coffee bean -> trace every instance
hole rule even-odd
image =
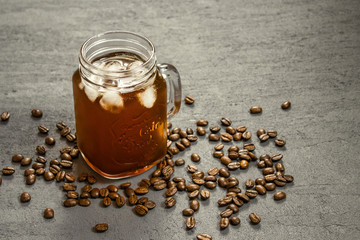
[[[194,217],[188,217],[186,220],[186,227],[189,229],[191,229],[195,227],[196,222]]]
[[[208,121],[206,120],[198,120],[197,122],[197,126],[207,126],[208,125]]]
[[[172,134],[168,137],[169,139],[169,140],[173,141],[177,141],[180,137],[180,135],[178,134]]]
[[[1,115],[1,120],[3,121],[7,121],[10,117],[10,113],[8,112],[3,112]]]
[[[276,184],[274,183],[267,183],[263,186],[265,187],[267,191],[272,191],[276,189]]]
[[[17,162],[15,163],[22,162],[20,161],[24,158],[23,155],[19,154],[16,154],[12,156],[12,162]]]
[[[138,204],[139,205],[136,205],[134,209],[137,214],[141,216],[145,216],[148,212],[149,211],[148,208],[142,205]]]
[[[245,160],[241,160],[240,163],[240,168],[243,169],[247,169],[249,166],[249,162]]]
[[[200,192],[200,196],[202,200],[206,200],[210,198],[210,192],[207,190],[201,190]]]
[[[40,168],[44,168],[44,164],[42,163],[36,162],[32,164],[32,168],[36,170]]]
[[[167,197],[169,198],[166,198],[165,202],[165,206],[168,208],[170,208],[174,206],[175,204],[176,206],[176,199],[172,197]]]
[[[23,192],[20,197],[20,201],[23,203],[28,202],[31,200],[31,195],[27,192]]]
[[[185,103],[189,105],[192,105],[195,101],[195,99],[194,98],[190,96],[186,96],[184,100]]]
[[[27,176],[31,174],[35,174],[35,169],[31,168],[29,168],[24,171],[24,176]]]
[[[218,180],[219,186],[224,188],[225,187],[227,186],[228,182],[225,177],[220,177]]]
[[[254,153],[250,152],[248,152],[248,154],[250,157],[252,161],[256,161],[258,159],[256,155]]]
[[[80,196],[79,195],[77,192],[73,191],[68,191],[66,195],[68,199],[69,198],[72,199],[76,199]]]
[[[175,165],[177,166],[181,166],[185,164],[185,160],[183,159],[178,159],[175,161]]]
[[[226,229],[229,225],[229,219],[227,218],[221,218],[220,220],[220,224],[219,224],[221,229]]]
[[[269,135],[265,134],[263,134],[259,136],[260,141],[264,142],[268,140],[269,139]]]
[[[192,180],[195,184],[199,185],[203,185],[205,182],[205,180],[200,178],[193,178]]]
[[[117,207],[120,208],[125,205],[125,201],[126,202],[124,197],[122,196],[120,196],[116,198],[115,201]]]
[[[71,183],[64,183],[63,186],[63,190],[68,191],[74,191],[78,188],[77,187],[75,184]]]
[[[173,128],[171,132],[174,134],[179,134],[181,130],[180,128],[174,128],[174,130]]]
[[[228,204],[230,205],[226,208],[232,210],[233,213],[237,213],[239,211],[239,207],[232,203],[230,204]]]
[[[294,179],[292,175],[286,175],[286,174],[283,176],[287,182],[293,182]]]
[[[277,136],[277,131],[273,130],[269,130],[268,129],[267,134],[270,138],[273,138]]]
[[[54,179],[55,177],[55,176],[52,172],[46,171],[44,173],[44,178],[46,181],[50,181]]]
[[[229,170],[235,170],[241,167],[241,163],[239,162],[232,162],[228,164],[227,167]]]
[[[144,205],[146,207],[150,210],[156,207],[156,203],[150,200],[149,200],[145,202]]]
[[[215,151],[220,151],[224,148],[224,144],[220,143],[216,144],[214,147]]]
[[[241,222],[239,217],[231,217],[230,219],[230,223],[235,226],[239,224],[241,223],[239,222]]]
[[[232,188],[227,188],[228,193],[229,192],[240,193],[242,192],[240,188],[238,187],[230,187]],[[237,194],[233,195],[236,196],[236,195]],[[234,182],[229,182],[232,183]]]
[[[102,223],[100,224],[96,224],[95,228],[96,232],[104,232],[108,230],[108,224],[106,223]]]
[[[218,206],[225,206],[229,204],[233,201],[233,198],[231,197],[224,197],[226,198],[222,198],[218,200]]]
[[[76,136],[74,134],[70,133],[65,136],[68,142],[74,142],[76,140]]]
[[[261,220],[260,216],[256,213],[251,213],[249,216],[251,223],[257,225],[255,224],[259,224],[261,221]]]
[[[228,157],[226,156],[222,156],[220,159],[221,163],[225,165],[227,165],[233,161]]]
[[[259,137],[264,134],[266,134],[266,130],[262,128],[259,128],[257,131],[257,136]]]
[[[198,137],[195,135],[188,135],[187,138],[190,142],[194,142],[198,140]]]
[[[191,128],[187,128],[186,131],[187,135],[193,135],[194,133],[193,129]]]
[[[161,190],[166,188],[167,186],[166,181],[162,180],[160,180],[158,181],[153,184],[153,188],[156,190]]]
[[[243,148],[249,151],[250,151],[250,152],[255,150],[255,145],[252,143],[248,143],[243,145],[245,146]]]
[[[257,114],[262,112],[262,107],[260,106],[254,106],[250,108],[250,113],[253,114]]]
[[[207,176],[203,179],[206,181],[212,181],[216,182],[217,180],[217,178],[215,176],[211,175]]]
[[[231,151],[228,153],[228,157],[233,160],[235,160],[239,158],[239,153],[236,151]]]
[[[68,160],[62,160],[61,159],[60,164],[63,168],[71,168],[73,166],[73,162]]]
[[[210,126],[210,130],[212,133],[216,133],[220,131],[221,129],[221,127],[219,126],[212,126],[211,128]]]
[[[247,195],[242,193],[239,193],[238,192],[237,197],[244,202],[246,202],[246,203],[250,201],[250,199]]]
[[[219,141],[220,140],[220,136],[218,134],[212,133],[209,135],[209,140],[212,141]]]
[[[103,206],[106,207],[110,206],[111,204],[111,199],[108,197],[104,197],[103,200]],[[130,205],[135,205],[133,204],[132,204]]]
[[[174,146],[168,148],[168,152],[169,152],[173,155],[175,155],[179,153],[181,151],[176,147],[172,147]]]
[[[257,197],[258,193],[258,191],[254,190],[246,190],[245,194],[250,198],[252,199],[253,198]],[[259,186],[263,186],[261,185],[256,185]]]
[[[264,177],[265,181],[268,182],[272,182],[276,180],[277,178],[278,177],[274,174],[269,174],[265,176]]]
[[[173,181],[177,183],[180,182],[185,182],[185,179],[181,177],[175,177],[174,176]]]
[[[168,197],[172,196],[176,194],[178,190],[176,187],[171,187],[170,189],[169,187],[165,193],[166,196]]]
[[[245,182],[246,189],[247,188],[253,188],[255,184],[254,180],[252,179],[247,179]]]
[[[204,127],[197,127],[196,131],[199,136],[204,136],[206,133],[206,131]],[[188,139],[191,141],[189,138]]]
[[[215,167],[214,168],[210,168],[207,172],[210,176],[214,176],[218,174],[219,173],[219,169]]]
[[[273,163],[271,159],[265,159],[263,162],[265,163],[266,167],[273,167]]]
[[[212,236],[208,234],[204,233],[200,234],[198,234],[197,237],[198,240],[212,240]]]
[[[256,184],[255,189],[260,195],[265,195],[267,191],[266,188],[262,185],[257,185]]]
[[[56,125],[56,127],[60,130],[61,130],[66,127],[68,126],[63,122],[58,122]]]
[[[69,198],[70,199],[66,199],[63,204],[65,207],[73,207],[77,205],[78,204],[78,200],[77,199],[73,199]]]
[[[229,209],[226,209],[220,213],[220,216],[223,218],[227,218],[231,216],[233,214],[233,210]]]
[[[80,152],[79,149],[74,149],[76,148],[72,149],[69,153],[70,155],[73,159],[77,158]]]
[[[197,212],[200,206],[199,202],[196,200],[192,200],[189,204],[190,208],[196,212],[196,210]]]
[[[218,158],[222,158],[224,155],[225,154],[221,151],[217,151],[213,152],[213,157]]]
[[[91,196],[89,192],[84,191],[80,194],[80,198],[90,198],[90,196]],[[80,206],[80,201],[79,204]]]
[[[272,174],[275,172],[274,168],[270,167],[266,167],[268,168],[264,168],[262,171],[263,175],[267,175]]]
[[[187,148],[191,146],[191,142],[186,138],[182,138],[180,141],[180,143],[186,147]]]
[[[69,127],[65,127],[60,131],[60,135],[63,137],[67,137],[66,136],[71,133],[71,129]]]
[[[204,176],[204,172],[200,171],[196,171],[196,172],[192,174],[192,179],[198,178],[202,179]]]
[[[205,182],[204,186],[209,189],[213,189],[216,188],[217,184],[217,183],[212,181],[208,181],[206,182]]]
[[[221,118],[220,122],[221,120],[222,125],[226,126],[230,126],[232,122],[229,118],[226,118],[225,117]]]
[[[194,173],[199,170],[198,169],[196,166],[192,165],[188,165],[187,168],[188,172]]]
[[[61,170],[59,166],[57,165],[52,165],[49,167],[49,171],[53,173],[55,175],[57,175]]]
[[[231,126],[227,126],[229,127],[225,127],[227,128],[225,129],[227,133],[232,134],[230,135],[234,135],[236,133],[236,129]]]
[[[221,133],[221,137],[222,141],[227,142],[229,142],[233,140],[233,136],[231,134],[227,133],[223,133],[222,135]]]
[[[199,190],[200,188],[200,186],[196,184],[189,184],[185,186],[187,187],[186,188],[188,192],[192,192],[196,190]]]
[[[54,145],[56,141],[55,140],[54,138],[50,137],[46,137],[45,139],[45,143],[48,145]]]
[[[272,155],[271,158],[272,161],[278,161],[282,159],[283,157],[283,155],[279,153]]]
[[[253,135],[249,132],[245,132],[242,134],[242,138],[245,140],[249,140],[252,136]]]
[[[139,198],[137,203],[145,206],[145,204],[148,200],[148,198],[146,197],[143,197]]]
[[[230,176],[230,173],[228,169],[224,168],[220,168],[219,171],[219,175],[226,178]]]
[[[236,141],[240,141],[242,137],[242,134],[238,132],[233,135],[233,140]]]
[[[285,146],[286,142],[285,140],[281,139],[275,139],[275,145],[279,147],[281,147]]]
[[[12,175],[15,171],[16,170],[12,167],[6,166],[8,167],[4,167],[2,170],[2,174],[5,175]]]
[[[38,130],[40,133],[44,133],[45,134],[49,132],[49,128],[45,127],[47,126],[41,125],[39,127],[38,125]]]
[[[194,190],[196,191],[193,191],[188,194],[188,198],[191,199],[197,198],[199,194],[199,190]]]
[[[54,216],[54,210],[50,208],[46,208],[44,211],[44,218],[49,219],[53,218]]]
[[[40,168],[36,170],[36,175],[43,175],[45,173],[45,169],[44,168]]]
[[[65,147],[59,150],[60,154],[66,153],[70,153],[70,152],[72,148],[70,147]]]
[[[277,185],[275,186],[282,187],[286,185],[286,179],[284,183],[284,181],[276,180],[273,182]]]
[[[129,182],[124,182],[126,183],[122,183],[119,187],[121,189],[125,189],[131,186],[131,183]]]
[[[191,155],[191,160],[194,162],[199,162],[201,158],[200,157],[198,154],[194,153],[192,154]]]
[[[231,198],[233,199],[232,200],[235,205],[239,207],[241,207],[244,203],[245,202],[238,197],[236,196]]]
[[[65,176],[66,181],[70,182],[74,182],[75,180],[75,176],[73,174],[69,173],[68,172]]]
[[[285,101],[285,102],[281,104],[281,108],[283,109],[287,109],[291,107],[291,102],[289,101]]]
[[[31,113],[33,117],[40,118],[41,118],[43,114],[41,110],[39,109],[32,109]]]
[[[285,171],[285,168],[283,164],[281,163],[276,163],[275,167],[278,172],[282,172]]]
[[[247,127],[245,126],[238,126],[236,129],[238,132],[243,133],[247,130]]]
[[[182,212],[183,215],[186,216],[192,216],[194,214],[194,210],[190,208],[185,208]]]

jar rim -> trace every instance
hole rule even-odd
[[[114,30],[112,31],[108,31],[101,33],[100,33],[89,38],[83,43],[80,49],[80,53],[79,58],[80,58],[80,62],[83,62],[92,68],[96,69],[97,71],[102,72],[106,74],[114,74],[119,73],[124,74],[132,72],[145,66],[151,61],[152,61],[155,55],[155,48],[152,42],[147,38],[146,37],[133,32],[127,31]],[[99,38],[99,39],[103,36],[111,35],[112,34],[126,34],[134,36],[139,38],[143,40],[147,43],[148,43],[151,49],[149,50],[150,56],[143,63],[139,65],[134,68],[126,70],[110,70],[101,68],[90,62],[85,56],[86,52],[86,48],[91,41],[97,38]]]

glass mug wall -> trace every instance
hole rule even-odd
[[[80,152],[87,163],[94,171],[107,178],[121,178],[139,174],[147,170],[156,164],[166,155],[167,147],[167,119],[177,113],[180,107],[181,99],[181,86],[180,77],[176,69],[171,64],[157,64],[154,46],[148,39],[134,33],[113,31],[100,34],[90,38],[81,46],[79,60],[79,68],[73,75],[73,87],[77,142]]]

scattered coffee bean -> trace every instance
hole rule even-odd
[[[186,227],[189,229],[191,229],[195,227],[196,222],[194,217],[188,217],[186,220]]]
[[[65,200],[63,204],[65,207],[73,207],[77,205],[78,204],[78,200],[77,199],[73,199],[69,198]]]
[[[243,169],[247,169],[249,166],[249,162],[245,160],[241,160],[240,163],[240,168]]]
[[[249,132],[246,132],[242,133],[242,138],[245,140],[249,140],[252,136],[253,135]]]
[[[238,192],[237,197],[244,202],[246,202],[246,203],[250,201],[250,199],[247,195],[242,193],[239,193]]]
[[[46,137],[45,139],[45,143],[48,145],[54,145],[56,141],[55,140],[54,138],[50,137]]]
[[[222,124],[222,125],[226,126],[230,126],[232,123],[232,121],[228,118],[222,117],[224,118],[220,118],[222,119],[220,120]]]
[[[264,142],[268,140],[269,139],[269,135],[265,134],[263,134],[259,136],[260,141]]]
[[[268,130],[267,133],[268,136],[272,138],[276,137],[277,135],[277,131],[273,130]]]
[[[170,208],[174,206],[175,204],[176,206],[176,199],[172,197],[167,197],[169,198],[166,198],[165,202],[165,206],[168,208]]]
[[[216,133],[220,131],[221,129],[221,127],[219,126],[212,126],[211,128],[210,126],[210,130],[212,133]]]
[[[233,210],[232,210],[228,208],[226,209],[220,213],[220,215],[222,218],[226,218],[230,217],[233,213]]]
[[[208,234],[204,233],[200,234],[197,235],[197,240],[212,240],[212,236]]]
[[[169,140],[173,141],[177,141],[180,137],[180,135],[178,134],[172,134],[168,137],[169,139]]]
[[[47,126],[41,125],[39,127],[38,125],[38,130],[40,133],[44,133],[45,134],[49,132],[49,128],[45,127]]]
[[[281,139],[275,139],[275,145],[279,147],[281,147],[285,146],[286,142],[285,140]]]
[[[282,159],[283,157],[283,155],[279,153],[272,155],[271,158],[272,161],[278,161]]]
[[[188,172],[193,173],[194,173],[199,170],[198,169],[196,166],[192,165],[188,165],[187,168]]]
[[[220,136],[218,134],[212,133],[209,135],[209,140],[212,141],[219,141],[220,140]]]
[[[206,131],[204,127],[197,127],[196,131],[199,136],[204,136],[206,133]],[[189,138],[188,139],[191,141]]]
[[[31,112],[32,116],[38,118],[42,117],[43,114],[41,110],[39,109],[33,109]]]
[[[149,200],[145,202],[144,205],[146,207],[150,210],[156,207],[156,203],[150,200]]]
[[[37,153],[41,155],[45,155],[46,151],[45,147],[41,145],[37,146],[36,149]]]
[[[199,202],[196,200],[192,200],[189,204],[190,208],[196,212],[196,210],[197,212],[200,206]]]
[[[260,106],[254,106],[250,108],[250,113],[253,114],[257,114],[262,112],[262,107]]]
[[[27,192],[23,192],[20,197],[20,201],[23,203],[28,202],[31,200],[31,195]]]
[[[210,192],[207,190],[201,190],[200,192],[200,196],[202,200],[206,200],[210,198]]]
[[[260,195],[265,195],[267,191],[266,188],[262,185],[257,185],[256,184],[255,189]]]
[[[201,158],[200,157],[198,154],[194,153],[192,154],[191,155],[191,160],[194,162],[199,162]]]
[[[183,159],[178,159],[175,161],[175,165],[177,166],[181,166],[185,164],[185,160]]]
[[[224,144],[220,143],[216,144],[214,147],[215,151],[219,151],[223,149],[224,148]]]
[[[191,146],[191,142],[186,138],[182,138],[180,141],[180,143],[186,147],[187,148]]]
[[[190,142],[194,142],[198,140],[198,137],[195,135],[188,135],[187,138]]]
[[[283,164],[281,163],[276,163],[275,167],[278,172],[284,172],[285,170],[285,168]]]
[[[66,173],[65,171],[59,171],[56,175],[56,181],[59,182],[64,180]],[[53,167],[55,167],[54,165]]]
[[[186,216],[192,216],[194,214],[194,210],[190,208],[185,208],[182,212],[183,215]]]
[[[11,114],[8,112],[3,112],[1,115],[1,120],[3,121],[7,121],[10,117]]]
[[[206,120],[198,120],[197,122],[197,126],[207,126],[208,125],[208,121]]]
[[[239,222],[241,222],[239,217],[234,217],[236,216],[230,218],[230,223],[235,226],[239,224],[241,223]]]
[[[108,197],[104,197],[103,200],[103,206],[107,207],[111,205],[111,199]],[[135,204],[130,204],[133,205]]]
[[[68,142],[74,142],[76,140],[76,136],[74,134],[70,133],[65,136]]]
[[[194,190],[196,191],[193,191],[188,194],[188,198],[190,199],[194,199],[198,197],[199,193],[199,190]]]
[[[45,169],[44,168],[40,168],[36,170],[36,175],[43,175],[45,173]]]
[[[185,103],[189,105],[192,105],[195,101],[195,99],[194,98],[190,96],[186,96],[184,100]]]
[[[104,232],[108,230],[108,224],[106,223],[102,223],[100,224],[96,224],[95,229],[96,232]]]
[[[254,180],[252,179],[247,179],[245,182],[246,189],[247,188],[253,188],[255,184]]]
[[[261,128],[257,130],[257,136],[259,137],[267,132],[266,131],[266,130],[262,128]]]
[[[221,229],[226,229],[229,225],[229,219],[227,218],[221,218],[220,220],[220,224],[219,224]]]
[[[143,205],[137,204],[139,205],[136,205],[134,209],[137,214],[141,216],[145,216],[148,212],[149,211],[148,208]]]
[[[54,210],[51,208],[46,208],[44,211],[44,218],[49,219],[53,218],[54,216]]]
[[[282,103],[281,108],[283,109],[287,109],[291,107],[291,102],[289,101],[284,101],[286,102]]]
[[[286,174],[283,176],[287,182],[293,182],[294,179],[292,175],[288,175]]]
[[[227,142],[229,142],[233,140],[233,136],[231,134],[227,133],[223,133],[222,135],[221,133],[221,137],[222,141]]]
[[[251,223],[257,225],[255,224],[259,224],[261,221],[261,220],[260,216],[256,213],[251,213],[249,216]]]
[[[2,170],[2,174],[5,175],[10,175],[14,174],[15,170],[13,167],[12,167],[6,166],[8,167],[4,167]]]
[[[252,199],[253,198],[257,197],[258,193],[258,191],[257,190],[253,190],[249,189],[250,190],[246,190],[245,194],[250,198]],[[261,185],[256,185],[259,186],[264,187]]]
[[[115,201],[117,207],[120,208],[125,205],[126,202],[124,197],[122,196],[120,196],[116,198]]]
[[[16,154],[12,156],[12,161],[18,163],[19,161],[20,163],[23,158],[24,158],[23,155],[19,154]]]
[[[267,191],[272,191],[276,189],[276,185],[277,184],[273,183],[269,182],[271,183],[267,183],[263,186],[265,187]]]

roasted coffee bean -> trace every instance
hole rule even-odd
[[[285,140],[281,139],[275,139],[275,145],[279,147],[281,147],[285,146],[286,142]]]
[[[267,175],[272,174],[275,172],[274,168],[270,167],[266,167],[268,168],[264,168],[262,171],[263,175]]]
[[[174,206],[175,204],[176,206],[176,199],[172,197],[167,197],[169,198],[166,198],[165,202],[165,206],[168,208],[170,208]]]
[[[196,184],[189,184],[185,186],[187,187],[186,188],[188,192],[192,192],[196,190],[199,190],[200,188],[200,186]]]
[[[61,159],[60,164],[63,168],[71,168],[73,164],[73,162],[68,160],[62,160]]]
[[[67,137],[65,136],[71,133],[71,129],[69,127],[65,127],[60,131],[60,135],[63,137]]]
[[[76,199],[72,199],[68,198],[70,199],[66,199],[63,204],[65,207],[73,207],[77,205],[78,204],[78,200]]]
[[[201,180],[204,176],[204,172],[200,171],[196,171],[196,172],[192,174],[192,179],[199,178],[201,178]]]
[[[233,198],[231,197],[224,197],[226,198],[222,198],[218,200],[218,204],[221,208],[221,206],[225,206],[229,204],[233,201]]]
[[[233,135],[233,140],[236,141],[240,141],[242,137],[242,134],[238,132]]]
[[[185,182],[178,182],[177,185],[178,190],[180,191],[184,191],[186,189],[186,185]]]
[[[186,138],[182,138],[180,141],[181,144],[187,148],[191,146],[191,142]]]
[[[267,159],[271,159],[271,157],[267,154],[262,154],[260,157],[260,161],[265,161]]]
[[[197,212],[200,206],[199,202],[196,200],[192,200],[189,204],[190,208],[196,212],[196,210]]]
[[[106,223],[102,223],[100,224],[96,224],[95,229],[96,232],[104,232],[108,230],[108,224]]]
[[[80,198],[89,198],[91,196],[89,192],[84,192],[86,191],[83,192],[80,194]]]
[[[227,192],[226,197],[232,197],[232,198],[236,197],[236,193],[234,192]]]
[[[258,162],[257,165],[258,168],[265,168],[266,166],[266,165],[265,161],[262,160]]]
[[[1,120],[3,121],[7,121],[10,117],[11,114],[8,112],[3,112],[1,115]]]
[[[110,192],[108,196],[111,200],[114,200],[120,196],[117,192]]]
[[[48,145],[54,145],[56,141],[55,140],[54,138],[50,137],[46,137],[45,139],[45,143]]]
[[[38,156],[36,159],[36,162],[43,164],[45,164],[47,162],[46,158],[42,156]]]
[[[28,202],[31,200],[31,195],[27,192],[23,192],[20,197],[20,201],[23,203]]]
[[[194,133],[193,129],[192,128],[188,128],[187,127],[186,132],[188,135],[193,135]]]
[[[149,211],[148,208],[143,205],[137,204],[139,205],[136,205],[134,209],[137,214],[141,216],[145,216],[148,212]]]
[[[258,193],[258,191],[254,190],[246,190],[245,194],[250,198],[252,199],[253,198],[257,197]],[[256,186],[261,186],[262,188],[262,185],[258,185]]]
[[[277,180],[276,180],[273,182],[277,185],[275,186],[282,187],[286,185],[286,182]]]
[[[199,190],[194,190],[196,191],[193,191],[188,194],[188,198],[191,199],[197,198],[199,194]]]
[[[224,147],[225,146],[221,143],[219,143],[214,146],[215,151],[221,151]]]
[[[228,169],[224,168],[220,168],[219,171],[219,175],[226,178],[230,176],[230,173]]]
[[[276,154],[275,154],[271,156],[271,160],[275,162],[276,161],[278,161],[282,159],[283,157],[283,155],[279,153],[278,153]]]
[[[178,133],[182,130],[179,128],[174,128],[174,130],[173,128],[171,132],[174,134],[180,134]]]
[[[222,141],[227,142],[229,142],[233,140],[233,136],[231,134],[227,133],[223,133],[222,135],[221,133],[221,137]]]
[[[199,170],[198,169],[196,166],[192,165],[188,165],[187,168],[188,172],[194,173]]]
[[[145,179],[142,179],[140,183],[138,185],[140,186],[149,188],[151,185],[151,184],[150,180],[143,178]]]
[[[233,210],[226,208],[228,209],[226,209],[220,213],[220,215],[222,218],[226,218],[230,217],[233,213]]]
[[[205,182],[205,180],[200,178],[193,178],[192,180],[195,184],[199,185],[203,185]]]
[[[171,122],[167,122],[167,127],[168,129],[172,128],[172,123]]]
[[[195,99],[194,98],[190,96],[186,96],[184,100],[185,103],[189,105],[192,105],[195,101]]]
[[[100,197],[104,198],[108,196],[109,194],[109,190],[106,188],[101,188],[99,191]]]
[[[233,160],[235,160],[239,158],[239,153],[234,151],[232,151],[228,153],[228,157]]]
[[[219,224],[221,229],[226,229],[229,225],[229,219],[227,218],[221,218],[220,220],[220,224]]]
[[[188,134],[187,134],[185,130],[181,130],[179,133],[180,137],[182,138],[186,138]]]
[[[227,167],[229,170],[235,170],[239,168],[240,168],[241,165],[240,162],[232,162],[228,164]]]
[[[194,153],[192,154],[191,155],[191,160],[194,162],[199,162],[201,158],[200,157],[198,154]]]
[[[215,176],[211,175],[207,176],[203,179],[206,181],[212,181],[216,182],[217,180],[217,178]]]
[[[70,182],[74,182],[75,180],[75,176],[73,174],[69,173],[68,172],[65,176],[66,181]]]
[[[42,117],[43,114],[41,110],[39,109],[32,109],[31,113],[33,117],[39,118]]]
[[[293,182],[294,179],[292,175],[286,175],[286,174],[283,176],[287,182]]]
[[[227,165],[233,161],[228,157],[226,156],[222,156],[220,159],[221,163],[225,165]]]
[[[208,181],[206,182],[205,182],[204,186],[209,189],[213,189],[216,188],[217,184],[217,183],[212,181]]]
[[[194,142],[198,140],[198,137],[195,135],[188,135],[187,138],[190,142]]]
[[[82,191],[86,192],[90,192],[92,190],[92,186],[88,184],[84,185],[84,187],[82,189]]]
[[[179,153],[181,151],[176,147],[171,146],[171,147],[168,148],[168,152],[169,152],[173,155],[175,155]]]
[[[76,148],[72,149],[71,149],[70,153],[69,151],[70,156],[74,159],[78,157],[79,153],[79,149],[74,149]]]
[[[245,202],[238,197],[236,196],[231,198],[233,199],[232,200],[235,205],[239,207],[241,207],[244,203]]]
[[[228,182],[225,177],[220,177],[218,180],[219,186],[224,188],[225,187],[227,186]]]
[[[89,199],[85,198],[81,198],[79,201],[79,205],[85,207],[89,206],[91,203],[91,201]]]
[[[218,174],[219,173],[219,169],[215,167],[214,168],[210,168],[207,172],[210,176],[214,176]]]
[[[63,122],[58,122],[56,125],[56,127],[60,130],[61,130],[66,127],[68,126]]]
[[[74,134],[70,133],[65,136],[67,140],[67,141],[72,142],[74,142],[76,140],[76,136]]]
[[[249,166],[249,162],[245,160],[241,160],[240,163],[240,168],[243,169],[247,169]]]
[[[272,182],[276,180],[277,178],[278,177],[274,174],[269,174],[265,176],[264,177],[265,181],[268,182]]]
[[[274,183],[267,183],[263,186],[265,187],[267,191],[272,191],[276,189],[276,184]]]
[[[239,207],[232,203],[230,204],[228,204],[230,205],[226,208],[232,210],[233,213],[237,213],[239,211]]]
[[[167,142],[167,148],[168,148],[172,145],[172,141],[168,139]]]
[[[44,218],[49,219],[53,218],[54,216],[54,210],[51,208],[46,208],[44,211]]]
[[[124,182],[126,183],[122,183],[119,187],[121,189],[125,189],[131,186],[131,183],[129,182]]]
[[[125,205],[125,201],[126,202],[124,197],[123,196],[119,196],[119,197],[115,199],[116,206],[120,208],[121,207]]]
[[[206,200],[210,198],[210,192],[207,190],[201,190],[200,192],[200,196],[202,200]]]
[[[256,213],[251,213],[249,216],[249,218],[252,224],[256,224],[255,225],[260,223],[261,221],[261,220],[260,216]]]
[[[63,190],[68,191],[74,191],[78,188],[77,187],[75,184],[71,183],[64,183],[63,186]]]
[[[235,186],[236,187],[227,188],[227,190],[228,192],[241,193],[241,189],[240,188]],[[232,183],[235,181],[230,182]]]
[[[206,131],[204,127],[197,127],[196,131],[199,136],[204,136],[206,133]],[[191,141],[190,138],[189,140]]]
[[[256,155],[254,153],[250,152],[248,154],[250,157],[252,161],[256,161],[258,159]]]
[[[52,165],[49,167],[49,171],[53,173],[55,175],[57,175],[61,170],[59,166],[57,165]]]
[[[252,143],[247,143],[249,144],[244,144],[244,147],[243,148],[249,151],[250,151],[250,152],[255,150],[255,145]]]
[[[208,121],[206,120],[198,120],[197,122],[197,126],[207,126],[208,125]]]
[[[45,155],[46,151],[45,147],[41,145],[37,146],[36,149],[37,153],[41,155]]]
[[[44,133],[45,134],[49,132],[49,128],[47,128],[47,127],[43,125],[39,125],[38,127],[38,131],[41,133]]]
[[[186,227],[189,229],[191,229],[195,227],[196,222],[194,217],[188,217],[186,220]]]
[[[103,200],[103,206],[107,207],[111,205],[111,199],[108,197],[104,197]],[[133,205],[135,204],[130,204]]]
[[[190,208],[185,208],[182,212],[184,216],[192,216],[194,214],[194,210]]]
[[[175,177],[174,176],[173,181],[177,183],[180,182],[185,182],[185,179],[182,177]]]
[[[185,164],[185,160],[183,159],[178,159],[175,161],[175,165],[177,166],[181,166]]]
[[[257,178],[255,181],[256,184],[259,185],[265,185],[266,183],[266,181],[262,178]]]
[[[71,161],[72,159],[70,155],[71,154],[66,153],[62,153],[60,157],[62,160],[66,160]]]
[[[245,140],[249,140],[252,136],[253,135],[249,132],[245,132],[242,134],[242,138]]]
[[[139,195],[143,195],[149,192],[149,189],[146,187],[139,187],[135,189],[135,193]]]
[[[167,186],[167,185],[166,181],[162,180],[160,180],[156,182],[153,184],[154,189],[157,190],[161,190],[166,188]]]
[[[200,234],[197,235],[197,240],[212,240],[212,236],[208,234],[204,233]]]
[[[73,191],[68,191],[66,195],[67,198],[76,199],[80,196],[79,195],[77,192]]]
[[[257,114],[262,112],[262,107],[260,106],[254,106],[250,108],[250,113],[253,114]]]
[[[167,177],[165,176],[171,176],[173,174],[174,170],[171,166],[167,166],[163,168],[162,171],[163,176]]]
[[[145,204],[148,200],[148,198],[146,197],[143,197],[139,198],[137,203],[145,206]]]
[[[241,222],[239,217],[231,217],[230,219],[230,223],[235,226],[239,224],[241,223],[239,222]]]
[[[44,174],[44,179],[47,181],[52,181],[55,177],[55,176],[52,172],[48,171],[45,171]]]
[[[257,185],[256,184],[255,189],[260,195],[265,195],[267,191],[266,188],[262,185]]]
[[[252,179],[247,179],[245,182],[246,189],[247,188],[253,188],[255,184],[254,180]]]
[[[168,197],[172,196],[176,194],[178,190],[176,187],[170,187],[172,188],[168,188],[165,193],[166,196]]]
[[[213,157],[218,158],[220,158],[224,156],[224,153],[221,151],[217,151],[213,152]]]
[[[60,154],[66,153],[70,153],[70,152],[72,148],[70,147],[65,147],[61,149],[60,150]]]
[[[180,135],[178,134],[172,134],[168,137],[169,139],[169,140],[173,141],[177,141],[180,137]]]
[[[273,130],[269,130],[268,129],[267,134],[270,138],[273,138],[277,136],[277,131]]]
[[[219,126],[212,126],[211,128],[210,126],[210,130],[212,133],[216,133],[220,131],[221,129],[221,127]]]
[[[230,176],[227,180],[230,182],[235,182],[235,183],[234,187],[235,186],[239,184],[239,180],[235,177],[234,176]]]
[[[36,175],[43,175],[45,173],[45,169],[44,168],[40,168],[36,170]]]
[[[7,166],[2,169],[2,174],[5,175],[12,175],[15,171],[16,170],[12,167]]]
[[[24,176],[27,176],[31,174],[35,174],[35,169],[31,168],[29,168],[24,171]]]
[[[229,118],[226,118],[225,117],[221,118],[220,122],[221,120],[222,125],[226,126],[230,126],[232,122]]]
[[[267,132],[266,131],[266,130],[262,128],[259,128],[257,131],[257,136],[259,137]]]
[[[239,193],[238,192],[237,197],[244,202],[246,202],[246,203],[250,201],[250,199],[247,195],[242,193]]]
[[[285,168],[283,164],[281,163],[276,163],[275,167],[278,172],[282,172],[285,171]]]
[[[19,154],[16,154],[12,156],[12,161],[15,162],[22,162],[20,161],[24,158],[23,155]]]
[[[240,149],[239,148],[237,145],[233,145],[228,148],[228,152],[239,152]]]
[[[273,167],[273,163],[271,159],[265,159],[264,162],[267,168],[268,167]]]
[[[226,127],[226,132],[232,135],[234,135],[236,133],[236,129],[231,126],[227,126],[229,127]]]
[[[32,164],[32,168],[36,170],[40,168],[44,168],[44,164],[43,163],[35,162],[36,163]]]
[[[269,135],[265,134],[263,134],[259,136],[259,139],[263,142],[267,141],[269,139]]]
[[[218,134],[212,133],[209,135],[209,140],[212,141],[219,141],[220,140],[220,136]]]
[[[286,102],[282,103],[281,108],[283,109],[287,109],[291,107],[291,102],[289,101],[284,101]]]
[[[156,207],[156,203],[150,200],[149,200],[145,202],[144,205],[146,207],[150,210]]]
[[[162,181],[164,180],[159,177],[152,177],[151,179],[150,177],[150,182],[152,186],[154,186],[156,182],[161,181]],[[160,177],[161,175],[161,170],[160,172]],[[159,168],[158,170],[160,170]]]
[[[249,154],[250,152],[246,154],[245,153],[241,153],[239,154],[239,158],[242,160],[251,161],[252,160]]]

